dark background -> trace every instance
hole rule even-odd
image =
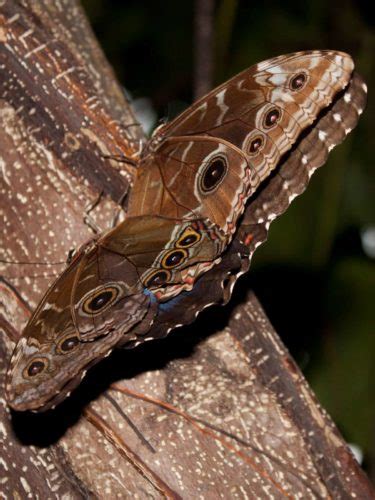
[[[348,442],[357,444],[364,452],[364,467],[375,477],[375,277],[374,268],[375,246],[373,155],[374,151],[374,108],[371,90],[375,79],[374,68],[375,39],[374,20],[370,15],[370,3],[349,1],[331,2],[327,0],[268,2],[222,0],[216,2],[214,21],[214,80],[217,85],[245,68],[267,58],[298,50],[328,48],[346,51],[354,57],[358,71],[367,79],[370,94],[368,106],[357,128],[342,145],[333,151],[327,164],[314,176],[306,193],[295,201],[285,215],[271,226],[269,241],[256,252],[250,273],[242,281],[241,286],[253,287],[273,324],[296,359],[322,403],[339,427]],[[84,5],[99,39],[120,80],[135,99],[149,97],[158,119],[173,117],[192,102],[194,65],[194,2],[165,0],[161,2],[146,1],[84,0]]]

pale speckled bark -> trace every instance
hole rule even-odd
[[[373,491],[327,414],[320,408],[298,369],[279,341],[253,293],[231,310],[212,309],[191,326],[175,333],[170,338],[135,350],[117,352],[94,370],[80,389],[56,410],[43,415],[11,414],[0,397],[0,492],[4,498],[349,498],[375,498]],[[1,128],[0,138],[1,204],[6,223],[1,243],[7,261],[63,261],[68,251],[92,235],[83,221],[85,207],[105,192],[93,214],[103,227],[112,216],[119,196],[131,178],[131,168],[102,158],[101,153],[133,155],[141,138],[138,128],[126,126],[133,118],[77,4],[74,0],[19,2],[0,2]],[[4,265],[1,299],[0,373],[2,381],[11,348],[35,304],[58,266]],[[61,106],[65,91],[74,93],[74,105],[67,114]],[[50,79],[40,73],[36,63],[46,64]],[[69,55],[69,67],[56,69],[66,63],[57,52]],[[33,49],[40,59],[33,62],[26,55]],[[45,39],[51,52],[43,52],[41,38]],[[90,119],[82,125],[84,113],[90,113]],[[80,66],[78,77],[69,69]],[[112,126],[119,119],[122,126]]]

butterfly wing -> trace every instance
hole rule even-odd
[[[358,76],[351,77],[352,61],[344,53],[314,53],[293,55],[266,62],[248,70],[207,96],[165,129],[162,136],[155,136],[143,160],[130,202],[130,218],[78,256],[47,293],[28,325],[12,359],[7,388],[9,404],[18,409],[45,409],[57,403],[80,381],[87,368],[120,344],[135,345],[144,340],[163,336],[174,327],[191,322],[199,311],[210,304],[228,300],[236,278],[248,269],[250,258],[256,247],[266,239],[269,223],[285,210],[295,196],[304,190],[313,171],[325,162],[328,153],[355,125],[365,102],[365,86]],[[238,89],[238,96],[229,102],[227,97],[228,89]],[[248,206],[236,232],[237,220],[249,198]],[[160,283],[160,272],[169,278]]]
[[[178,219],[157,216],[149,216],[131,217],[105,236],[100,242],[101,247],[129,261],[137,272],[139,280],[147,293],[151,293],[159,302],[163,302],[176,295],[183,290],[191,289],[197,277],[214,265],[215,260],[223,252],[225,237],[208,219],[189,219],[185,221]]]
[[[142,320],[148,309],[150,296],[144,294],[137,269],[129,260],[118,254],[104,248],[99,243],[94,251],[89,253],[83,261],[78,278],[72,291],[72,315],[81,342],[91,342],[112,334],[115,331],[123,336],[137,323]]]
[[[16,409],[47,409],[63,399],[80,381],[87,368],[106,356],[117,345],[135,345],[144,341],[158,311],[158,304],[187,288],[191,288],[193,278],[203,270],[207,261],[213,262],[221,247],[217,237],[213,238],[209,228],[205,227],[203,221],[195,220],[180,224],[174,220],[152,216],[131,218],[100,238],[84,245],[64,272],[49,289],[28,323],[12,357],[8,374],[7,397],[9,404]],[[168,276],[168,287],[161,287],[155,279],[161,272]],[[189,271],[185,270],[185,262],[189,257]],[[193,248],[199,243],[197,251]]]
[[[30,409],[48,409],[64,398],[80,381],[89,367],[111,352],[112,348],[121,342],[136,338],[132,333],[129,338],[125,335],[146,316],[151,306],[152,296],[143,294],[135,267],[123,257],[94,244],[88,251],[81,251],[71,264],[49,289],[28,323],[14,351],[9,368],[7,386],[7,398],[10,405],[17,410]]]
[[[130,200],[130,211],[141,213],[156,212],[186,218],[203,214],[227,233],[227,249],[220,262],[198,280],[192,290],[172,299],[170,305],[162,307],[149,335],[156,337],[163,336],[175,326],[191,322],[201,309],[211,304],[228,300],[237,277],[247,270],[254,250],[266,240],[270,223],[285,211],[295,197],[304,191],[313,172],[326,162],[330,150],[342,141],[355,126],[366,102],[366,86],[360,77],[353,73],[353,62],[349,55],[331,51],[312,51],[278,57],[258,64],[246,70],[200,100],[175,120],[160,130],[154,138],[154,151],[150,151],[142,163]],[[203,193],[199,188],[213,158],[221,157],[225,160],[225,176],[211,193]],[[237,218],[246,209],[233,240],[230,244],[230,232],[235,232]]]
[[[212,304],[226,303],[229,299],[234,285],[239,276],[248,270],[253,253],[267,238],[270,224],[288,208],[294,198],[302,193],[306,188],[313,173],[326,162],[329,153],[334,146],[342,142],[350,131],[355,127],[366,104],[366,85],[360,76],[354,73],[346,89],[337,96],[332,103],[316,121],[297,141],[291,150],[282,160],[276,169],[249,200],[235,236],[223,256],[221,262],[202,275],[190,292],[184,292],[174,299],[169,308],[161,308],[149,335],[154,338],[163,337],[172,329],[192,322],[200,311]],[[325,141],[320,140],[324,136]]]
[[[168,217],[188,218],[192,216],[208,218],[230,237],[235,230],[237,221],[244,209],[246,201],[256,190],[260,184],[277,166],[281,158],[293,145],[301,134],[333,100],[335,95],[347,86],[353,70],[353,61],[346,53],[328,51],[313,51],[282,56],[253,66],[227,82],[200,100],[174,121],[156,134],[142,163],[130,199],[129,215],[157,214]],[[324,135],[318,139],[324,141]]]

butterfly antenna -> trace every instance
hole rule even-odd
[[[68,262],[64,261],[49,262],[37,261],[15,261],[4,259],[0,259],[0,263],[12,265],[38,265],[49,266],[60,265],[64,265]]]

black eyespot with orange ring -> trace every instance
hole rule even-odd
[[[88,314],[93,315],[101,313],[112,305],[120,294],[120,288],[113,286],[108,286],[97,289],[87,297],[84,301],[82,305],[82,309],[84,313]]]
[[[193,228],[189,227],[185,229],[185,230],[182,234],[178,239],[175,245],[178,248],[188,248],[192,246],[196,243],[201,240],[201,234],[196,231]]]
[[[270,128],[274,126],[280,121],[281,117],[281,112],[279,108],[275,107],[273,107],[265,115],[263,123],[265,128]]]
[[[214,191],[221,183],[225,177],[228,169],[227,162],[224,156],[220,155],[213,158],[211,160],[205,168],[201,176],[200,181],[200,188],[203,193],[210,193]]]
[[[249,147],[249,153],[253,155],[257,154],[263,147],[264,144],[264,140],[262,136],[256,136],[255,138],[251,140]]]
[[[165,269],[172,269],[176,267],[185,261],[188,256],[188,255],[187,251],[181,248],[177,249],[175,249],[170,251],[166,253],[162,259],[161,264],[161,266]]]

